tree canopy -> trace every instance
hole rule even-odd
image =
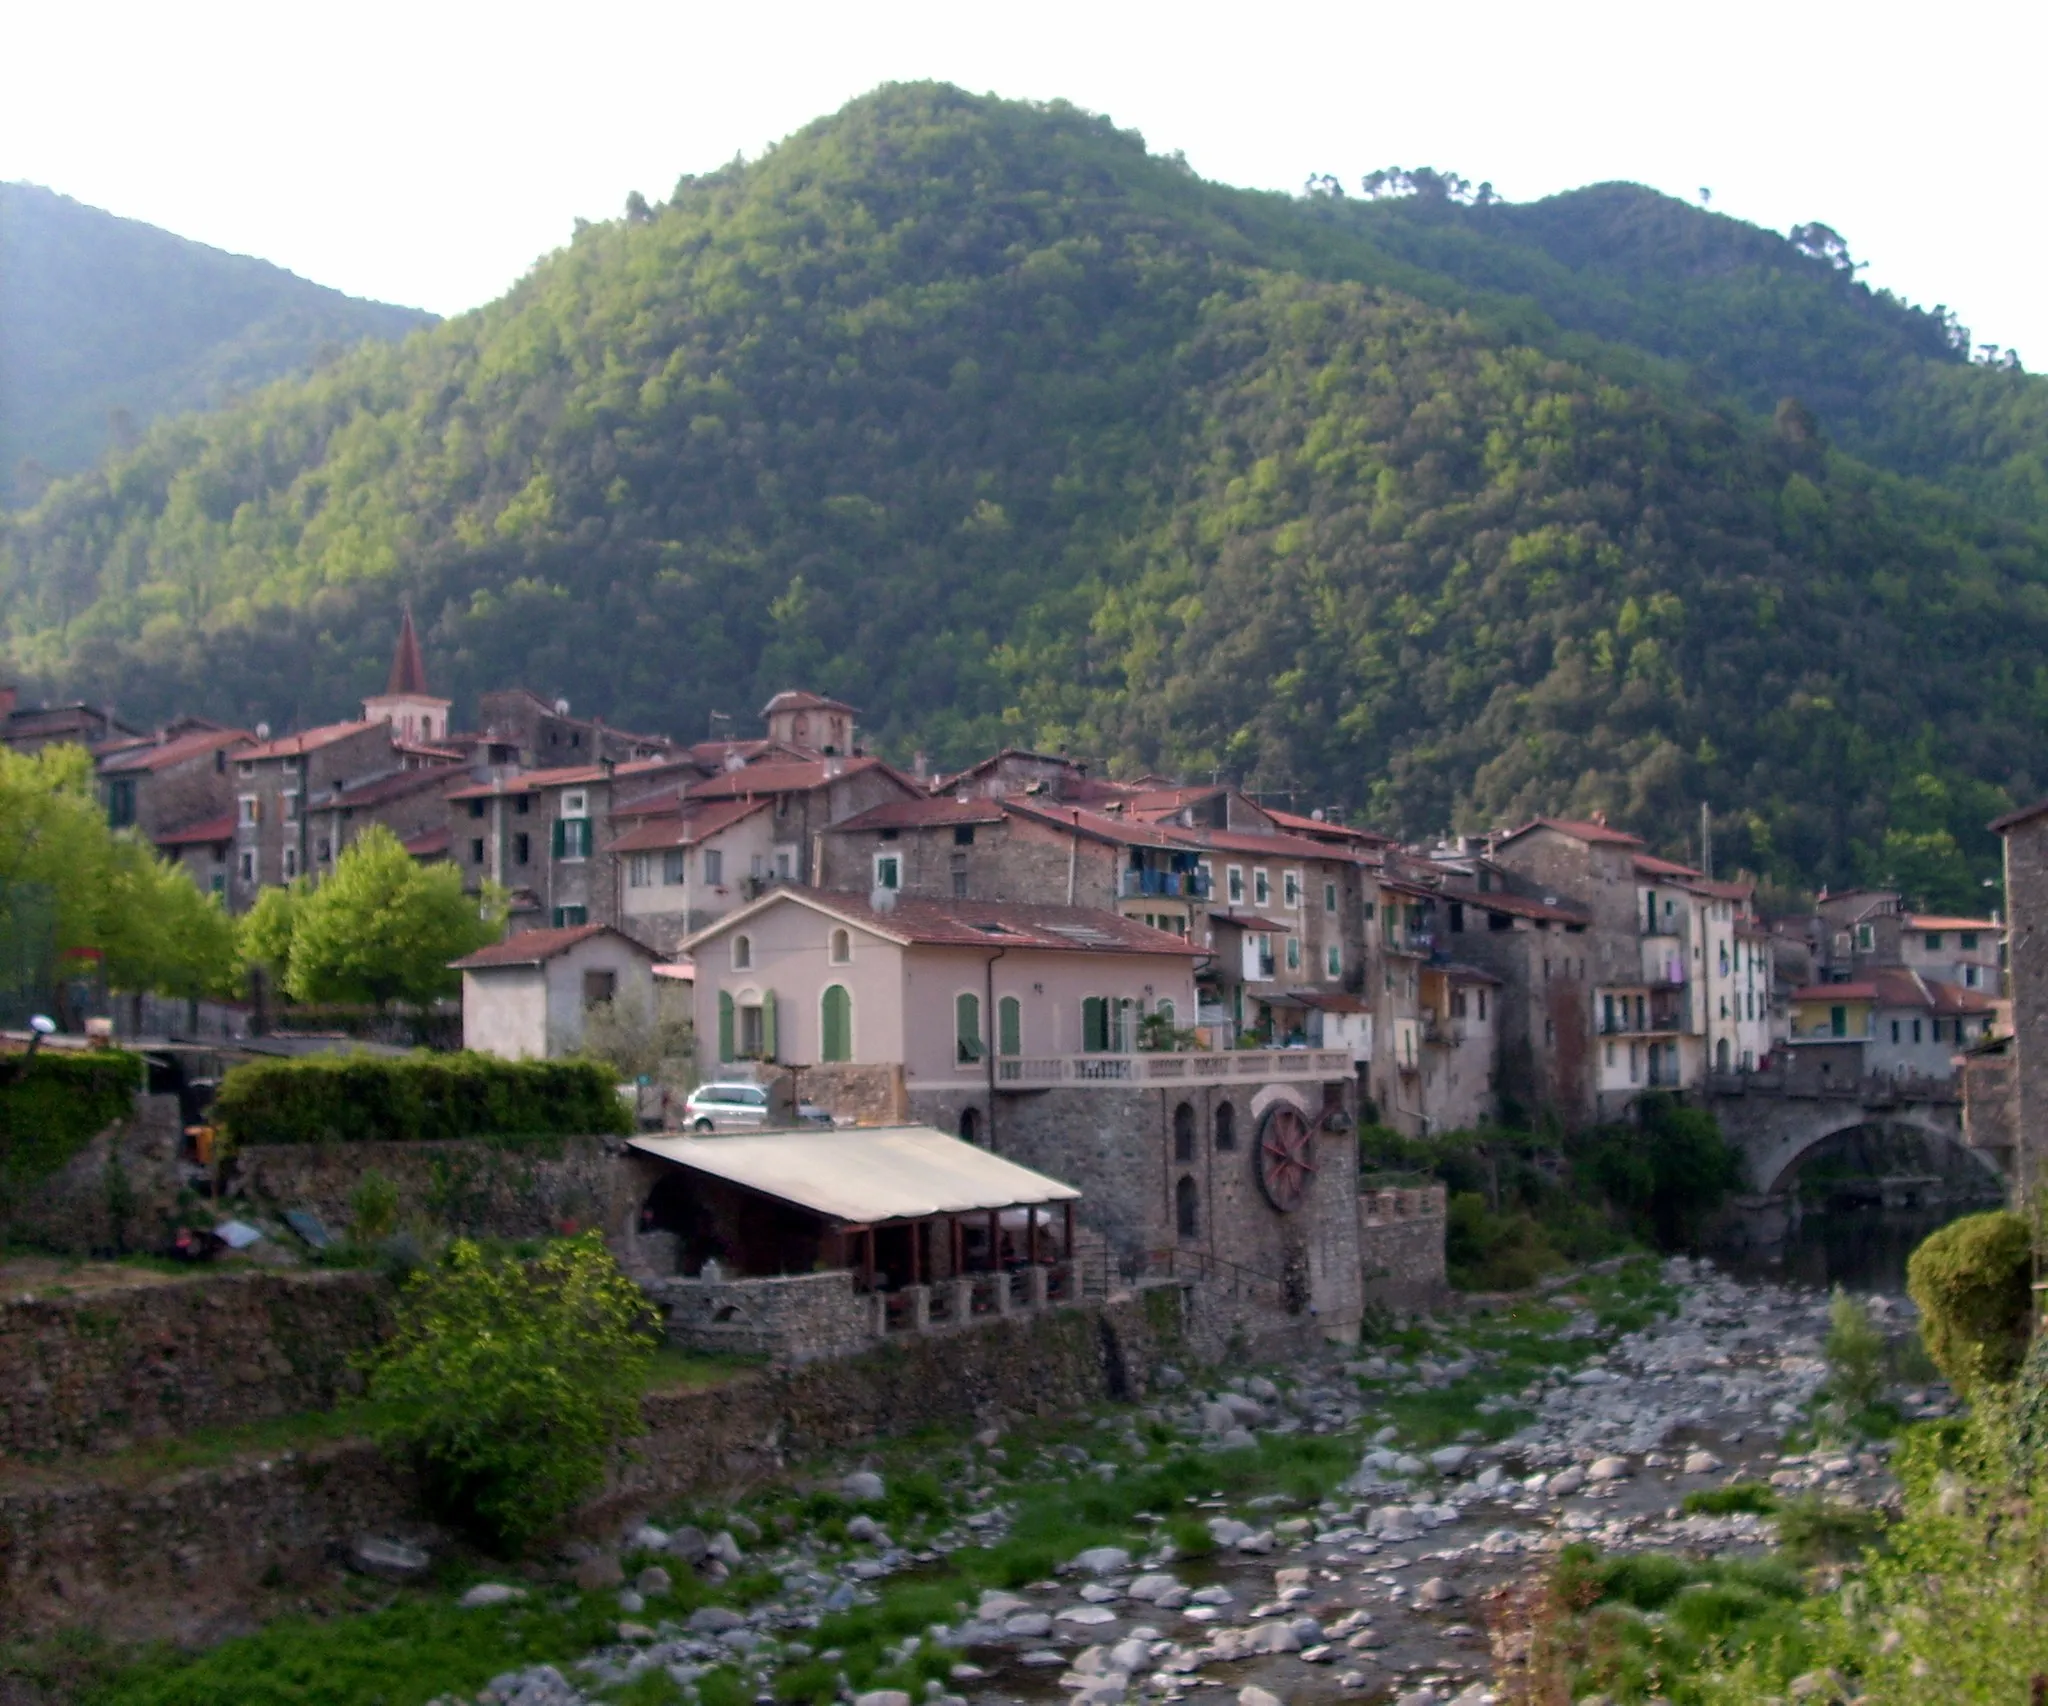
[[[926,85],[884,88],[772,149],[581,231],[496,304],[215,413],[158,424],[132,450],[0,524],[0,604],[8,655],[29,680],[283,726],[317,723],[376,683],[406,593],[446,692],[521,682],[622,723],[693,735],[798,683],[859,704],[871,748],[962,763],[1003,742],[1067,748],[1117,768],[1221,772],[1297,807],[1338,806],[1405,833],[1485,828],[1531,810],[1610,811],[1680,854],[1708,802],[1719,855],[1791,884],[1912,876],[1955,905],[1997,870],[1985,809],[2039,792],[2048,681],[2048,383],[1970,361],[1953,317],[1871,292],[1817,222],[1790,240],[1629,185],[1606,185],[1517,207],[1436,169],[1399,171],[1403,195],[1257,195],[1206,183],[1100,118]]]

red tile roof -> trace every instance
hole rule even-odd
[[[965,823],[1001,823],[1005,818],[1003,802],[981,795],[962,801],[949,796],[927,796],[887,802],[828,826],[832,832],[861,832],[890,828],[914,828]]]
[[[1183,832],[1168,833],[1149,824],[1128,822],[1067,802],[1058,803],[1006,796],[999,802],[1003,810],[1019,818],[1068,834],[1075,834],[1114,845],[1159,849],[1180,849],[1188,846]]]
[[[161,742],[127,743],[101,758],[98,768],[102,774],[152,773],[196,757],[204,756],[220,748],[254,742],[254,734],[240,729],[210,729],[197,731]]]
[[[879,758],[864,756],[796,761],[768,761],[686,784],[685,792],[688,797],[706,799],[806,791],[828,785],[832,781],[878,769],[889,770]],[[906,782],[906,790],[920,794],[924,791]]]
[[[320,810],[367,808],[435,789],[446,789],[467,777],[468,771],[458,766],[447,765],[397,771],[335,792],[311,809]]]
[[[1292,830],[1313,838],[1326,838],[1377,846],[1392,845],[1396,838],[1376,831],[1334,823],[1260,804],[1260,809],[1284,829]]]
[[[416,858],[426,860],[444,857],[449,853],[452,841],[452,831],[446,825],[424,831],[402,843],[406,852]]]
[[[621,762],[609,769],[601,764],[535,770],[453,791],[449,797],[462,800],[536,793],[550,788],[645,777],[688,767],[689,760],[665,757]]]
[[[235,833],[236,821],[234,815],[229,813],[180,828],[159,833],[152,839],[158,847],[188,846],[231,841]]]
[[[696,953],[698,944],[720,936],[764,908],[797,903],[884,937],[908,944],[992,950],[1138,954],[1194,959],[1207,952],[1177,935],[1149,927],[1114,913],[1088,908],[1008,902],[940,901],[902,897],[888,911],[877,910],[864,897],[783,884],[679,944],[678,953]]]
[[[1633,862],[1638,873],[1704,880],[1704,874],[1692,867],[1645,853],[1636,855]]]
[[[1920,977],[1908,968],[1874,968],[1866,978],[1846,983],[1811,985],[1795,990],[1790,999],[1806,1003],[1868,1001],[1883,1007],[1929,1009],[1938,1014],[1975,1014],[1995,1012],[1998,1003],[1984,993]]]
[[[600,935],[612,935],[652,961],[660,957],[651,949],[607,925],[585,924],[580,926],[525,931],[452,962],[450,968],[465,971],[538,965]]]
[[[1998,920],[1936,915],[1909,915],[1904,921],[1907,928],[1917,931],[1958,931],[2001,932],[2004,927]]]
[[[1298,836],[1240,831],[1171,827],[1166,832],[1183,844],[1212,850],[1280,860],[1293,859],[1351,862],[1358,856],[1353,850],[1308,840]]]
[[[776,694],[762,710],[763,717],[781,711],[804,710],[833,710],[856,714],[856,707],[804,690],[786,690]]]
[[[717,801],[687,813],[646,819],[614,841],[608,850],[614,853],[644,852],[695,845],[768,808],[763,800]]]
[[[356,720],[315,727],[300,733],[271,740],[237,752],[237,762],[245,762],[304,755],[375,728],[390,730],[390,724]]]
[[[1604,823],[1539,816],[1501,838],[1503,843],[1538,829],[1548,829],[1588,843],[1642,848],[1644,844],[1640,837],[1610,827]]]

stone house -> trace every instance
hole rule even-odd
[[[2015,1139],[2011,1176],[2018,1205],[2032,1209],[2048,1180],[2044,1175],[2044,1157],[2048,1157],[2048,800],[2041,800],[1995,819],[1989,827],[2002,836],[2004,847],[2004,892],[2010,931],[2006,979],[2011,1005],[2012,1065],[2009,1077],[2012,1110],[2009,1128]]]
[[[676,744],[665,737],[634,733],[609,727],[600,720],[571,717],[567,700],[548,701],[524,686],[485,692],[479,696],[477,711],[478,728],[471,740],[504,751],[499,761],[527,769],[590,766],[606,760],[623,764],[677,755]]]
[[[870,755],[829,756],[794,761],[777,758],[742,765],[684,784],[682,802],[693,807],[740,800],[765,800],[771,807],[772,836],[769,867],[760,880],[817,884],[823,852],[819,843],[834,825],[887,802],[922,798],[925,792],[913,779]]]
[[[608,849],[622,878],[619,926],[665,955],[672,955],[680,941],[745,903],[763,888],[774,865],[772,802],[764,799],[737,799],[685,805],[666,794],[639,806],[615,808],[611,822],[621,831]]]
[[[1501,978],[1481,967],[1455,962],[1426,964],[1420,971],[1420,1135],[1470,1129],[1493,1122],[1498,1117],[1497,1084]]]
[[[586,1014],[595,1006],[622,998],[653,1004],[652,950],[605,925],[591,924],[569,928],[529,930],[451,963],[462,975],[463,1047],[511,1059],[557,1058],[579,1052],[584,1039]]]
[[[451,856],[447,794],[467,780],[469,772],[460,765],[442,764],[395,771],[370,781],[344,786],[320,795],[308,807],[311,871],[316,882],[325,877],[349,845],[374,823],[388,828],[419,858],[442,858]]]
[[[389,721],[362,720],[336,723],[241,748],[233,754],[235,865],[231,872],[228,891],[230,906],[239,912],[251,905],[260,889],[318,873],[312,827],[315,803],[322,808],[354,786],[426,764],[420,755],[403,750]]]
[[[1853,1044],[1856,1076],[1946,1081],[1955,1075],[1958,1052],[1986,1039],[1997,1005],[1990,997],[1946,983],[1931,983],[1907,969],[1878,967],[1858,980],[1817,984],[1790,993],[1791,1030],[1786,1047],[1799,1052],[1819,1043],[1838,1056],[1843,1052],[1837,1045]]]
[[[761,711],[768,740],[825,757],[839,757],[855,755],[855,720],[858,714],[854,707],[805,690],[785,690],[776,694]]]
[[[145,739],[124,740],[101,749],[96,765],[99,791],[112,827],[137,829],[165,856],[183,864],[199,888],[228,900],[234,805],[233,755],[256,742],[248,731],[223,728],[194,719]]]
[[[846,1116],[932,1124],[1078,1187],[1084,1194],[1084,1235],[1122,1270],[1236,1275],[1273,1320],[1355,1334],[1360,1305],[1351,1061],[1343,1050],[1152,1051],[1154,1015],[1174,1026],[1193,1005],[1197,945],[1098,907],[859,896],[790,886],[777,888],[681,944],[696,959],[696,1015],[703,1073],[797,1068],[804,1096]]]
[[[1925,914],[1907,914],[1900,932],[1900,963],[1930,982],[1942,983],[1995,996],[2001,994],[2005,930],[1999,919]]]
[[[141,738],[141,732],[117,720],[111,709],[75,702],[59,705],[23,706],[16,686],[0,686],[0,743],[22,754],[32,754],[49,745],[72,744],[93,748],[111,741]]]

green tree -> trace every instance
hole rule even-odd
[[[294,905],[285,989],[301,1001],[364,1001],[383,1007],[400,1000],[422,1005],[459,987],[459,976],[447,969],[450,962],[496,939],[506,911],[503,893],[488,885],[481,896],[464,893],[459,870],[450,863],[421,866],[387,827],[375,824],[347,848],[328,878]]]
[[[289,971],[292,941],[301,903],[308,888],[302,878],[284,887],[263,887],[250,911],[242,918],[239,931],[239,947],[243,962],[262,971],[280,983]]]
[[[416,1275],[401,1298],[397,1328],[372,1372],[371,1396],[394,1407],[380,1442],[415,1462],[432,1505],[491,1544],[516,1551],[544,1532],[601,1482],[610,1448],[640,1429],[639,1397],[648,1374],[655,1335],[647,1300],[618,1269],[598,1233],[555,1243],[530,1263],[488,1254],[471,1241],[457,1241],[441,1263]]]
[[[0,914],[0,935],[26,934],[31,913],[49,919],[50,947],[59,955],[80,949],[100,953],[110,988],[189,996],[228,990],[233,984],[236,954],[234,925],[215,898],[201,894],[182,867],[164,860],[136,832],[111,830],[95,792],[91,757],[79,746],[55,746],[30,755],[0,748]]]

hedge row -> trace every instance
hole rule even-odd
[[[341,1055],[237,1066],[227,1073],[214,1106],[216,1118],[236,1146],[295,1143],[446,1140],[490,1136],[555,1136],[629,1132],[632,1120],[608,1068],[585,1061],[511,1061],[475,1053],[403,1058]]]
[[[131,1112],[133,1095],[145,1085],[143,1062],[133,1053],[107,1050],[81,1054],[46,1050],[0,1057],[0,1208],[11,1207],[19,1193],[60,1169],[95,1135]]]

